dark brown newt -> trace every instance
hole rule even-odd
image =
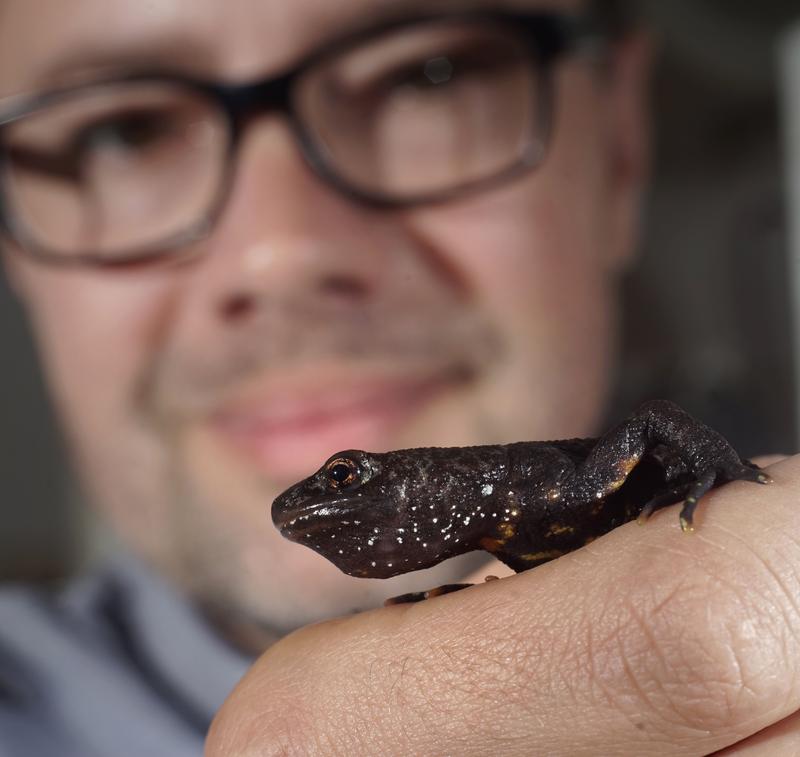
[[[347,574],[360,577],[383,578],[429,567],[453,556],[473,550],[486,550],[519,573],[572,551],[622,524],[683,500],[679,523],[685,531],[691,530],[697,501],[713,486],[739,479],[765,484],[772,480],[750,461],[743,460],[722,436],[669,401],[655,400],[643,404],[634,414],[600,438],[524,442],[471,447],[406,449],[379,454],[353,450],[333,454],[317,472],[276,497],[271,510],[274,522],[284,536],[316,550]],[[429,592],[405,595],[392,601],[413,601],[465,587],[455,583]]]

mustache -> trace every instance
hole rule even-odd
[[[226,398],[250,380],[284,376],[289,377],[325,370],[325,366],[344,367],[350,376],[377,371],[385,373],[439,375],[465,378],[478,373],[500,357],[503,342],[491,324],[463,302],[370,304],[333,313],[329,307],[318,307],[312,302],[274,301],[260,304],[245,322],[226,327],[227,331],[215,331],[209,339],[168,340],[141,385],[140,401],[149,411],[162,418],[178,418],[215,411]]]

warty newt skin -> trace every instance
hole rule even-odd
[[[691,531],[693,513],[699,499],[713,486],[739,479],[765,484],[772,480],[754,464],[741,458],[719,433],[696,420],[672,402],[657,399],[643,404],[633,415],[600,438],[540,441],[470,447],[406,449],[379,454],[353,450],[333,454],[317,472],[276,497],[272,507],[273,521],[285,537],[316,550],[350,576],[384,578],[429,567],[453,556],[473,550],[486,550],[519,573],[574,550],[622,524],[682,500],[681,528]],[[431,592],[404,596],[397,601],[412,601],[464,587],[457,583]]]

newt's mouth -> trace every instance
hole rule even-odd
[[[272,516],[274,524],[284,537],[294,540],[328,529],[360,526],[359,515],[363,510],[366,503],[361,499],[356,504],[351,501],[330,501],[306,504],[300,507],[285,509],[280,497],[273,502]]]

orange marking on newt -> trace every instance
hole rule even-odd
[[[574,527],[560,524],[552,524],[546,533],[544,538],[551,536],[555,536],[565,534],[570,534],[574,533]]]
[[[499,534],[502,539],[506,541],[512,538],[516,533],[516,525],[508,522],[504,522],[499,524],[497,528]]]
[[[632,456],[634,457],[625,458],[615,465],[619,474],[619,477],[610,483],[606,491],[606,495],[610,494],[618,490],[625,482],[630,474],[639,462],[641,458],[638,456]]]
[[[553,559],[561,556],[566,553],[560,550],[546,550],[540,552],[521,555],[521,559],[527,562],[541,561]]]
[[[505,545],[505,541],[490,537],[484,537],[479,542],[479,546],[484,550],[491,553],[497,552]]]

